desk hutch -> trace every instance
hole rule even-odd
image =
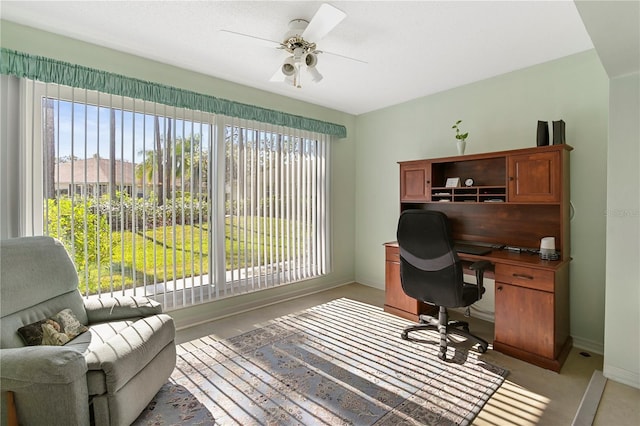
[[[573,343],[569,333],[569,278],[570,242],[569,153],[573,148],[564,144],[498,152],[442,158],[400,162],[400,210],[413,209],[440,210],[449,216],[454,239],[480,244],[495,246],[490,253],[484,256],[458,254],[463,261],[488,260],[494,267],[486,276],[495,278],[495,320],[493,349],[551,370],[559,371]],[[398,243],[385,243],[386,265],[385,311],[416,321],[420,313],[430,313],[432,307],[407,297],[401,288]],[[536,254],[525,249],[539,249],[541,237],[554,236],[559,260],[543,260]],[[448,178],[458,178],[462,185],[469,178],[473,179],[473,186],[445,187]],[[503,245],[524,249],[516,252],[497,247]]]

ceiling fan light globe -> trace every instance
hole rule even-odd
[[[305,63],[307,67],[314,67],[316,66],[318,62],[317,55],[316,55],[313,53],[308,53],[305,57]]]
[[[292,65],[284,63],[282,67],[282,73],[286,76],[293,76],[295,73],[295,67],[292,66]]]
[[[282,73],[287,77],[292,76],[296,73],[296,69],[293,57],[288,57],[284,62],[281,68]]]

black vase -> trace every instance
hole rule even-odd
[[[565,136],[565,123],[562,119],[558,121],[553,121],[553,144],[556,145],[560,144],[564,144],[566,143]]]
[[[537,128],[537,146],[544,146],[549,145],[549,133],[548,122],[544,121],[538,121]]]

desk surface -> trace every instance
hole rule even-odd
[[[495,249],[485,255],[475,255],[460,253],[458,255],[462,260],[471,261],[485,260],[495,264],[496,263],[507,264],[518,266],[526,266],[555,271],[565,264],[569,262],[569,260],[561,260],[553,261],[541,259],[537,254],[511,252],[511,251],[500,249]],[[383,244],[385,246],[398,247],[398,243],[395,241]]]

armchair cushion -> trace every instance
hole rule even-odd
[[[78,279],[74,265],[61,242],[48,237],[39,236],[37,237],[19,238],[2,241],[2,264],[1,273],[3,288],[0,303],[0,311],[3,315],[27,309],[40,303],[48,301],[66,293],[77,293]],[[85,313],[75,309],[75,306],[68,305],[60,308],[72,308],[82,323],[86,323]],[[80,301],[79,293],[76,300]]]

